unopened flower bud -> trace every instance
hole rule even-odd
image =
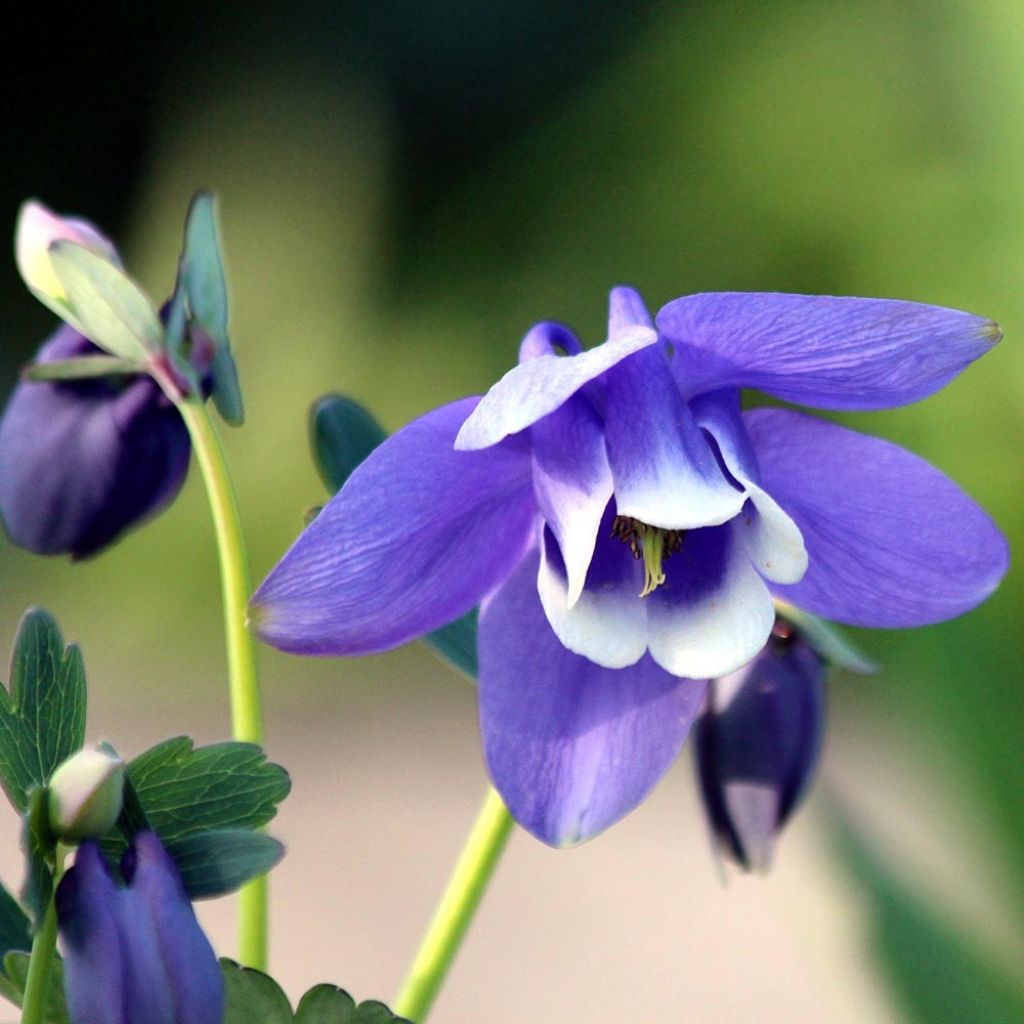
[[[117,756],[99,749],[83,749],[64,761],[53,774],[49,786],[49,813],[51,829],[58,839],[76,841],[101,836],[113,827],[121,813],[125,770],[124,762]]]
[[[707,705],[695,731],[698,776],[705,806],[715,838],[723,855],[747,870],[767,870],[778,834],[809,786],[818,757],[824,725],[824,663],[820,655],[788,624],[780,620],[763,651],[746,667],[709,683]]]

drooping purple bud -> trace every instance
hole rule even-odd
[[[177,410],[150,376],[143,374],[50,381],[23,380],[16,388],[0,421],[0,517],[12,542],[39,554],[70,554],[75,560],[91,556],[117,539],[121,533],[164,508],[177,495],[187,474],[190,452],[189,434]],[[99,349],[74,329],[64,325],[39,349],[37,364],[103,356]]]
[[[59,884],[56,900],[64,960],[65,991],[72,1024],[220,1024],[224,1011],[224,988],[218,961],[192,910],[173,862],[153,833],[141,833],[123,859],[122,872],[128,884],[122,888],[114,880],[95,842],[81,845],[75,863]]]
[[[770,865],[776,838],[808,787],[820,752],[824,723],[824,663],[820,655],[785,622],[779,621],[763,651],[743,669],[709,683],[707,704],[695,730],[697,767],[701,791],[713,833],[723,854],[746,870],[766,870]]]

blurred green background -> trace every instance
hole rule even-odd
[[[602,339],[607,289],[618,282],[639,286],[653,308],[689,291],[751,289],[899,297],[967,309],[999,320],[1007,340],[941,394],[914,408],[847,418],[851,424],[904,444],[944,469],[992,512],[1015,548],[1024,528],[1024,6],[1016,0],[680,3],[401,1],[198,7],[166,2],[145,7],[111,1],[56,19],[50,7],[19,12],[16,36],[38,63],[5,83],[0,219],[10,230],[23,197],[93,218],[120,242],[126,263],[158,300],[171,290],[186,202],[198,186],[218,191],[233,294],[233,335],[249,422],[227,438],[258,579],[269,569],[323,495],[307,455],[305,409],[324,390],[346,390],[393,428],[442,401],[483,390],[514,361],[519,337],[538,318],[564,319],[593,344]],[[467,952],[436,1019],[497,1022],[529,1019],[846,1020],[887,1020],[1000,1022],[1024,1020],[1024,700],[1021,695],[1023,575],[1014,570],[986,606],[946,626],[860,638],[885,668],[872,680],[835,677],[823,782],[783,843],[773,877],[730,888],[725,912],[712,871],[661,876],[645,863],[650,843],[686,842],[705,858],[697,807],[663,796],[583,852],[551,855],[517,839],[505,897],[496,889],[470,944],[500,943],[500,953]],[[469,688],[416,648],[356,663],[304,662],[263,651],[271,754],[295,769],[300,807],[277,830],[293,849],[315,848],[280,888],[303,907],[278,920],[298,928],[330,885],[339,932],[320,938],[334,980],[388,998],[472,814],[473,797],[446,799],[444,785],[483,790]],[[29,556],[0,541],[0,646],[6,648],[26,604],[45,604],[84,647],[96,704],[93,728],[133,753],[170,730],[213,740],[227,732],[216,568],[203,497],[197,474],[167,514],[97,560],[75,566]],[[24,292],[11,261],[0,267],[0,393],[51,327],[50,315]],[[546,916],[518,917],[559,871],[572,886],[573,871],[590,872],[607,918],[567,905],[556,936]],[[785,968],[776,963],[781,906],[821,904],[792,936]],[[865,966],[854,978],[811,949],[848,920],[852,931],[828,955]],[[661,891],[681,926],[662,937],[648,914]],[[336,859],[357,837],[366,844],[366,867]],[[376,884],[401,890],[399,904],[367,901]],[[346,798],[346,783],[368,771],[364,803]],[[623,959],[645,920],[642,965]],[[282,971],[293,986],[306,981],[301,955]],[[618,951],[595,977],[594,946]],[[785,1001],[776,985],[806,994],[806,1003]],[[835,826],[837,806],[863,839]],[[718,915],[731,914],[736,933],[716,931]],[[556,948],[554,976],[535,974]],[[396,862],[383,876],[372,850]],[[303,742],[321,726],[323,748]]]

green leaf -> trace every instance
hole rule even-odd
[[[291,784],[287,772],[278,765],[267,762],[265,753],[257,744],[226,742],[196,748],[189,737],[178,737],[163,742],[130,761],[127,772],[150,827],[158,834],[165,845],[188,835],[213,829],[262,827],[274,817],[277,805],[289,794]]]
[[[223,1024],[291,1024],[294,1020],[289,1000],[280,987],[271,977],[257,970],[244,967],[223,957],[220,962],[225,984],[226,1009]]]
[[[389,1024],[389,1022],[404,1022],[404,1024],[412,1024],[404,1018],[397,1017],[381,1002],[371,1000],[360,1003],[355,1012],[346,1022],[346,1024]]]
[[[3,972],[0,976],[0,993],[17,1006],[21,1006],[29,968],[29,954],[22,952],[9,952],[3,959]],[[50,971],[49,988],[43,1020],[45,1024],[69,1024],[70,1019],[64,995],[63,965],[59,957],[54,957]]]
[[[222,418],[231,426],[241,426],[244,421],[244,406],[235,361],[229,348],[225,345],[216,348],[211,369],[213,384],[212,396],[216,407]]]
[[[133,362],[142,362],[163,347],[163,328],[148,298],[124,272],[107,258],[73,242],[56,241],[48,249],[54,270],[64,289],[75,326],[98,346],[111,354]]]
[[[338,394],[330,394],[319,399],[311,406],[309,420],[310,442],[315,464],[326,488],[332,494],[337,492],[355,469],[387,436],[386,431],[364,407],[352,399]]]
[[[22,371],[22,379],[32,381],[67,380],[87,379],[112,375],[137,374],[143,370],[143,364],[115,356],[88,356],[84,357],[51,362],[31,364]]]
[[[228,314],[227,288],[217,221],[216,202],[211,192],[199,192],[193,198],[186,221],[185,237],[180,269],[180,284],[184,289],[192,317],[213,343],[215,352],[211,369],[214,402],[221,415],[230,425],[240,425],[244,419],[243,401],[227,332]]]
[[[290,792],[290,779],[282,767],[267,762],[265,753],[255,744],[228,742],[197,748],[189,737],[179,737],[162,742],[134,759],[127,767],[123,810],[116,829],[103,838],[101,845],[106,856],[115,863],[122,856],[134,834],[152,828],[175,861],[191,899],[208,898],[232,891],[249,879],[270,870],[284,854],[278,841],[252,831],[265,825],[274,817],[278,803]]]
[[[776,597],[775,604],[777,613],[796,626],[816,651],[829,663],[857,674],[875,674],[879,667],[869,658],[835,625]]]
[[[874,852],[849,821],[840,819],[835,828],[841,854],[861,887],[870,921],[874,951],[909,1019],[924,1024],[1003,1024],[1024,1020],[1024,971],[1017,965],[1004,962],[997,948],[988,948],[910,890]]]
[[[346,991],[330,984],[319,984],[305,993],[299,1003],[295,1016],[296,1024],[348,1024],[356,1010],[356,1003]]]
[[[35,928],[39,926],[49,905],[54,889],[52,867],[56,843],[49,826],[48,794],[44,788],[35,788],[28,794],[28,805],[22,822],[22,846],[26,861],[26,876],[21,895],[22,901],[29,911]]]
[[[27,808],[27,792],[34,787],[44,787],[57,766],[83,745],[85,736],[86,684],[81,654],[75,645],[65,646],[57,624],[48,613],[40,609],[30,609],[23,618],[15,639],[11,670],[10,693],[0,685],[0,784],[19,813]]]
[[[476,679],[478,672],[477,645],[478,610],[474,609],[459,619],[423,637],[424,641],[447,662],[470,678]]]
[[[173,841],[164,841],[165,847],[177,866],[187,893],[192,900],[217,897],[234,891],[250,879],[265,874],[278,863],[284,853],[284,847],[280,842],[260,832],[237,828],[213,830],[191,834]]]
[[[0,885],[0,958],[15,950],[29,950],[31,946],[30,923],[29,919],[19,904],[3,885]]]

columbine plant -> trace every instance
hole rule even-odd
[[[823,681],[828,664],[866,672],[872,668],[825,619],[863,626],[915,626],[951,618],[982,602],[1007,571],[1007,543],[984,511],[935,468],[894,445],[789,409],[742,410],[744,388],[817,409],[852,411],[900,406],[934,393],[1000,340],[992,322],[955,310],[891,300],[732,293],[693,295],[671,301],[652,319],[636,290],[612,290],[607,341],[587,351],[567,327],[543,321],[522,340],[519,364],[487,393],[434,410],[391,437],[353,400],[332,396],[313,407],[313,454],[333,496],[251,598],[251,620],[258,637],[291,653],[352,655],[380,651],[422,636],[466,674],[478,677],[483,750],[493,787],[395,1005],[410,1021],[425,1019],[514,824],[559,848],[590,839],[639,804],[672,763],[695,722],[699,786],[719,850],[742,868],[762,868],[813,777],[824,727]],[[0,687],[0,783],[24,820],[27,879],[20,904],[0,892],[0,931],[32,952],[8,954],[0,988],[23,1007],[22,1023],[239,1024],[362,1024],[396,1019],[381,1003],[355,1004],[342,990],[318,985],[293,1009],[268,975],[226,961],[219,970],[190,902],[241,887],[240,957],[249,968],[266,965],[266,890],[260,878],[284,852],[263,830],[289,786],[283,769],[266,763],[252,643],[244,625],[249,582],[237,504],[206,402],[210,395],[228,423],[242,422],[242,402],[227,334],[227,297],[212,198],[200,194],[190,208],[175,288],[160,311],[125,273],[113,245],[91,225],[27,203],[18,222],[17,262],[29,288],[65,321],[26,372],[0,422],[0,512],[12,541],[39,553],[90,556],[169,503],[182,485],[193,448],[208,489],[220,554],[235,742],[195,749],[188,738],[169,740],[125,763],[109,745],[84,751],[85,695],[80,659],[44,613],[30,612],[17,639],[10,693]],[[53,961],[58,928],[65,960]]]

